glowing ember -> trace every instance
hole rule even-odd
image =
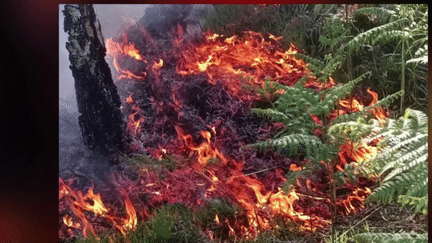
[[[161,58],[158,63],[155,62],[152,67],[154,69],[160,69],[163,65],[163,61]]]

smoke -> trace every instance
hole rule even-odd
[[[102,33],[105,39],[116,37],[122,31],[135,24],[147,30],[154,39],[165,39],[167,34],[172,31],[172,28],[179,25],[183,28],[185,39],[192,41],[197,40],[201,33],[204,16],[210,14],[214,11],[212,5],[124,5],[102,4],[93,5],[98,19],[101,25]],[[64,30],[64,16],[63,12],[65,4],[59,5],[59,163],[60,175],[62,175],[62,171],[78,170],[88,175],[93,173],[94,168],[87,165],[95,162],[89,162],[90,155],[83,144],[82,137],[78,123],[79,112],[78,111],[73,77],[70,68],[69,54],[66,48],[66,43],[68,40],[68,35]],[[135,42],[134,38],[137,40],[142,37],[142,32],[138,30],[136,36],[129,36],[130,41]],[[114,79],[117,75],[111,62],[108,62]]]
[[[66,48],[66,43],[68,40],[68,35],[64,30],[64,16],[63,12],[65,5],[59,5],[59,164],[60,176],[64,176],[67,173],[71,173],[71,171],[78,171],[87,175],[93,178],[102,178],[98,174],[107,163],[96,158],[87,151],[84,145],[80,129],[78,123],[78,118],[79,114],[78,110],[73,77],[70,68],[69,53]],[[148,5],[93,5],[98,18],[100,22],[104,38],[110,38],[117,35],[125,26],[126,22],[131,20],[138,21],[144,14],[144,12]],[[95,166],[88,166],[93,163],[98,163],[98,171]],[[111,67],[112,72],[115,70]]]

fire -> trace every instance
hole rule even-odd
[[[155,62],[152,67],[152,68],[156,70],[161,68],[163,65],[163,61],[161,58],[158,63]]]
[[[214,221],[217,225],[226,227],[227,234],[241,237],[254,238],[258,233],[274,228],[273,219],[280,216],[285,222],[299,223],[304,231],[312,232],[330,225],[326,209],[320,209],[316,204],[328,205],[326,184],[321,187],[316,180],[304,180],[305,188],[301,183],[287,191],[281,189],[288,169],[271,169],[245,174],[253,155],[236,151],[247,142],[240,137],[246,135],[236,131],[233,124],[242,126],[241,108],[260,98],[256,93],[247,91],[244,87],[263,88],[267,78],[285,85],[292,85],[305,75],[309,75],[304,87],[320,90],[332,88],[336,82],[331,78],[326,82],[320,82],[312,75],[303,61],[295,58],[295,54],[301,50],[292,45],[285,52],[279,43],[282,38],[269,34],[267,39],[260,33],[249,31],[243,37],[233,36],[229,37],[207,32],[204,43],[183,48],[183,29],[178,25],[173,40],[173,50],[165,52],[159,49],[147,30],[139,29],[152,48],[158,52],[152,56],[145,56],[145,48],[128,41],[124,33],[122,43],[106,39],[107,54],[112,57],[113,64],[119,74],[118,80],[125,79],[144,81],[151,87],[151,103],[153,114],[145,116],[131,94],[123,101],[127,111],[128,133],[144,152],[160,161],[172,155],[189,158],[192,166],[155,172],[150,166],[141,168],[138,172],[141,176],[135,190],[149,195],[148,204],[153,208],[168,203],[183,203],[191,207],[202,206],[206,201],[221,197],[244,209],[242,217],[236,215],[235,220],[229,220],[222,215],[215,214]],[[127,215],[121,217],[116,216],[111,208],[103,204],[100,194],[95,194],[92,187],[85,193],[73,189],[60,178],[59,199],[68,205],[75,217],[67,215],[62,218],[65,227],[81,230],[85,237],[96,233],[94,218],[104,219],[124,235],[131,230],[135,230],[139,218],[144,218],[148,211],[134,207],[132,193],[125,189],[119,189]],[[376,148],[366,144],[353,144],[349,142],[340,147],[337,169],[342,171],[346,164],[368,160],[377,153]],[[344,214],[350,214],[362,208],[362,203],[370,193],[369,188],[349,186],[351,193],[337,201],[338,210]],[[200,104],[188,107],[189,97],[181,92],[182,82],[196,85],[198,90],[206,90],[216,87],[226,93],[216,93],[218,101],[199,98],[203,96],[210,96],[210,92],[201,94],[191,94]],[[331,119],[346,113],[364,110],[363,104],[354,98],[339,100],[340,110],[331,112]],[[133,72],[122,65],[122,57],[133,64],[141,64],[146,67]],[[256,125],[260,135],[268,135],[271,130],[263,125]],[[288,171],[301,171],[302,167],[290,161]],[[304,207],[305,197],[315,200],[315,205]],[[211,104],[217,102],[230,112],[218,110]],[[316,124],[324,125],[318,116],[310,115]],[[230,116],[239,115],[238,121],[224,122]],[[370,105],[377,103],[377,93],[367,90],[374,98]],[[153,135],[155,144],[141,145]],[[197,128],[190,124],[196,119],[203,123]],[[314,131],[317,136],[323,135],[322,128]],[[192,116],[191,121],[184,122],[180,118]],[[159,119],[164,111],[163,121],[152,119],[153,115]],[[376,117],[386,118],[375,109]],[[308,197],[305,190],[317,195]],[[202,80],[202,83],[194,83],[194,78]],[[271,127],[276,128],[283,125],[275,123]],[[160,127],[166,123],[173,127]],[[157,97],[160,93],[168,97]],[[210,229],[208,235],[214,237]]]
[[[124,234],[127,232],[125,231],[134,230],[135,230],[137,223],[137,218],[135,209],[126,193],[125,195],[125,205],[127,213],[127,218],[123,220],[122,233]]]
[[[291,164],[290,167],[290,171],[298,171],[302,170],[302,168],[295,164]]]
[[[223,154],[221,153],[216,149],[211,147],[210,142],[211,136],[210,132],[206,131],[201,131],[201,134],[204,139],[205,137],[205,142],[204,142],[198,146],[194,145],[193,141],[193,137],[189,134],[186,134],[180,127],[176,126],[175,126],[179,139],[183,140],[186,147],[193,151],[197,153],[197,160],[200,166],[203,166],[211,159],[219,158],[225,165],[227,162],[227,160]]]
[[[378,107],[371,111],[374,116],[381,122],[382,122],[386,119],[387,115],[385,111],[380,107]],[[371,103],[368,105],[370,106],[374,105],[378,100],[378,95],[377,93],[370,90],[370,88],[368,88],[367,91],[371,96],[372,94],[373,99]]]
[[[181,75],[187,75],[201,73],[205,72],[208,76],[208,81],[214,84],[218,80],[222,81],[233,93],[248,100],[248,96],[242,96],[241,93],[244,92],[241,88],[245,81],[239,77],[250,77],[246,83],[254,87],[262,87],[265,77],[270,77],[278,82],[289,85],[294,83],[297,79],[309,71],[303,61],[295,58],[294,54],[299,50],[292,45],[285,53],[282,49],[272,50],[276,47],[273,42],[277,41],[281,38],[270,35],[270,41],[266,41],[261,34],[252,31],[248,31],[244,40],[240,40],[235,36],[222,39],[223,36],[207,32],[206,43],[200,45],[193,49],[186,49],[181,54],[182,57],[177,66],[177,73]]]
[[[129,131],[132,136],[135,136],[139,134],[141,130],[141,125],[145,120],[145,118],[141,115],[141,111],[139,107],[138,107],[135,103],[131,109],[133,113],[131,113],[128,117],[129,121],[128,128]]]
[[[355,188],[353,192],[344,199],[337,202],[337,206],[340,211],[345,215],[348,215],[360,210],[364,208],[363,203],[366,198],[371,194],[371,190],[370,189],[366,187],[367,188]]]
[[[119,80],[123,78],[130,79],[144,80],[147,73],[146,72],[142,72],[138,75],[126,69],[122,68],[119,62],[120,58],[126,56],[132,58],[137,61],[147,63],[147,61],[143,59],[135,45],[131,43],[123,45],[115,41],[111,38],[107,38],[105,45],[107,50],[107,55],[112,58],[113,64],[119,74],[117,79]],[[126,36],[123,37],[126,39]]]
[[[126,103],[133,104],[132,94],[131,92],[130,97],[129,95],[126,99]]]
[[[78,229],[82,226],[78,223],[76,223],[74,224],[71,216],[69,215],[67,215],[63,217],[63,223],[67,226],[73,228]]]
[[[143,59],[136,47],[133,43],[128,44],[126,45],[122,45],[119,43],[115,42],[112,38],[107,38],[106,43],[107,55],[115,56],[120,54],[129,56],[137,60],[142,61],[143,61]]]
[[[70,208],[74,214],[83,224],[77,223],[74,224],[70,215],[63,216],[63,223],[68,227],[76,229],[81,229],[83,234],[86,239],[90,234],[96,235],[96,232],[90,220],[85,211],[93,213],[96,216],[104,218],[108,220],[124,234],[126,234],[126,230],[135,229],[137,223],[137,219],[135,209],[131,203],[129,198],[126,194],[125,199],[126,210],[128,214],[127,218],[123,220],[123,224],[118,224],[117,221],[122,218],[111,215],[109,211],[103,203],[100,194],[95,194],[92,186],[84,196],[81,191],[75,190],[63,182],[62,178],[59,178],[60,186],[61,190],[60,194],[60,198],[64,198],[65,202]]]

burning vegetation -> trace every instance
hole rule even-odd
[[[139,23],[130,27],[116,38],[106,40],[107,55],[118,73],[115,81],[122,101],[121,109],[127,124],[129,146],[124,164],[125,170],[113,173],[109,182],[96,194],[93,186],[85,190],[77,178],[59,178],[59,193],[61,224],[59,233],[61,239],[66,240],[81,235],[85,237],[115,231],[125,235],[139,227],[140,222],[152,222],[149,233],[156,237],[166,237],[160,228],[186,227],[185,216],[197,224],[193,227],[200,235],[196,237],[214,241],[241,239],[253,239],[264,232],[291,226],[301,233],[323,231],[331,224],[332,215],[350,215],[362,210],[364,201],[370,194],[373,180],[347,170],[375,156],[378,151],[375,141],[367,142],[344,133],[337,133],[335,125],[329,134],[326,127],[336,120],[371,106],[369,114],[373,118],[383,123],[388,115],[382,108],[372,108],[377,101],[377,94],[368,88],[369,97],[337,98],[326,114],[304,110],[314,127],[304,126],[309,137],[285,132],[290,130],[288,120],[266,119],[256,111],[274,107],[275,101],[280,100],[295,89],[312,95],[305,108],[315,107],[312,100],[321,103],[337,88],[344,87],[331,78],[323,82],[313,75],[304,61],[296,58],[295,54],[302,51],[292,45],[285,51],[279,37],[248,31],[242,36],[225,36],[207,32],[202,39],[192,40],[182,24],[173,25],[166,36],[155,36]],[[333,157],[314,158],[306,145],[312,138],[316,139],[316,150],[321,152],[319,145],[325,139],[337,145],[338,151],[322,150]],[[284,140],[271,139],[286,133],[285,138],[300,140],[294,156],[280,147]],[[278,115],[275,107],[270,117]]]

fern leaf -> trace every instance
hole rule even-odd
[[[358,242],[362,242],[366,243],[371,242],[376,243],[405,242],[425,243],[428,242],[428,234],[426,233],[422,234],[412,233],[362,233],[352,236],[354,237],[352,238]]]
[[[393,21],[391,20],[397,18],[396,12],[395,11],[384,8],[378,7],[371,7],[369,8],[361,8],[355,11],[355,14],[362,14],[369,15],[373,15],[379,18],[384,22]]]
[[[388,31],[399,29],[399,25],[400,26],[410,21],[406,18],[402,18],[386,24],[376,27],[361,33],[348,42],[347,45],[348,51],[353,52],[354,52],[358,51],[360,46],[364,45],[366,43],[374,41],[377,38],[381,36],[385,33],[387,33],[383,35],[386,37],[392,37],[395,33],[394,31],[391,35]]]
[[[389,203],[397,199],[402,206],[407,205],[413,205],[417,212],[428,212],[424,205],[425,201],[420,198],[427,197],[427,171],[428,145],[427,116],[423,112],[410,109],[406,109],[404,116],[395,121],[388,122],[381,133],[375,134],[374,137],[385,136],[381,143],[384,147],[378,156],[377,156],[370,161],[370,168],[376,171],[379,170],[381,175],[387,174],[378,188],[368,197],[367,201],[377,201],[385,203]],[[365,167],[364,163],[360,166]]]
[[[252,107],[251,112],[259,117],[273,121],[286,123],[291,119],[293,118],[288,115],[285,115],[285,114],[274,109],[265,109],[257,108],[253,108]]]
[[[429,56],[426,55],[416,58],[411,59],[406,62],[407,64],[410,63],[415,63],[428,64],[428,57]]]
[[[336,142],[343,140],[344,140],[345,136],[349,137],[351,141],[355,142],[357,141],[362,137],[367,135],[371,133],[371,131],[376,127],[374,126],[350,121],[348,122],[340,123],[330,126],[327,132],[328,135],[331,140],[331,141]]]
[[[391,104],[398,98],[403,96],[404,95],[404,91],[402,90],[399,91],[393,94],[389,95],[384,98],[380,100],[376,103],[375,104],[364,108],[363,111],[367,111],[372,110],[379,107],[383,107],[387,106]]]
[[[325,156],[330,150],[327,145],[323,144],[320,139],[315,136],[311,135],[297,134],[291,134],[280,138],[263,141],[258,142],[250,145],[249,146],[257,149],[262,152],[269,148],[273,148],[277,151],[285,154],[291,157],[296,157],[301,153],[305,153],[307,158],[321,158]]]

